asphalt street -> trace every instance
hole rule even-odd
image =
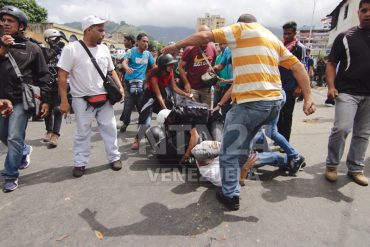
[[[370,246],[370,205],[369,188],[356,185],[346,175],[345,159],[349,144],[349,138],[339,171],[338,181],[331,185],[324,177],[327,144],[335,109],[324,105],[326,88],[313,89],[314,98],[318,108],[316,113],[306,117],[302,111],[302,102],[296,104],[291,143],[306,158],[307,166],[295,176],[289,176],[280,172],[275,168],[266,166],[259,169],[255,177],[247,181],[241,192],[241,209],[231,213],[216,201],[215,194],[216,188],[207,182],[198,181],[195,169],[182,169],[178,166],[173,166],[158,164],[149,149],[140,152],[129,149],[136,132],[136,124],[129,125],[127,133],[118,133],[118,141],[125,168],[119,171],[113,171],[108,167],[103,143],[95,121],[91,140],[92,152],[86,174],[81,178],[72,177],[72,150],[75,125],[63,122],[59,147],[50,150],[41,140],[45,132],[44,122],[29,122],[26,140],[33,148],[30,167],[22,171],[18,189],[11,193],[0,193],[0,246],[7,247],[18,246],[213,246]],[[0,143],[0,162],[2,168],[7,149]],[[366,156],[365,174],[370,175],[370,153],[368,149]],[[121,112],[122,105],[115,106],[117,120]],[[138,119],[135,112],[134,122]]]

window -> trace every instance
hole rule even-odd
[[[348,3],[345,8],[344,17],[344,19],[346,19],[348,15],[349,5]]]

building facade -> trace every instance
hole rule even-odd
[[[327,46],[328,44],[329,37],[329,33],[330,29],[329,28],[325,28],[325,24],[324,27],[320,28],[321,29],[313,28],[312,29],[308,26],[304,26],[298,30],[297,35],[298,40],[306,46],[306,47],[311,49],[311,55],[317,57],[325,56],[328,55],[329,51]]]
[[[196,30],[198,31],[201,26],[204,25],[205,25],[212,29],[217,29],[225,26],[225,18],[223,18],[219,15],[211,15],[208,13],[206,13],[204,17],[198,17],[197,19]]]
[[[354,26],[359,25],[358,15],[358,11],[360,0],[342,0],[338,5],[327,17],[331,17],[331,26],[329,35],[328,46],[331,47],[334,41],[338,34]]]
[[[29,24],[26,30],[26,37],[29,37],[41,42],[45,43],[45,41],[43,36],[44,30],[52,28],[58,30],[64,33],[69,41],[73,41],[82,39],[83,37],[83,32],[80,30],[54,23],[33,23]],[[116,47],[121,47],[124,49],[124,45],[112,39],[104,38],[103,43],[107,44],[108,48],[112,45]]]

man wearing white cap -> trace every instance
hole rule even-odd
[[[70,76],[70,86],[73,99],[72,106],[75,113],[77,129],[75,135],[73,151],[74,151],[74,161],[73,176],[80,177],[83,175],[90,156],[91,127],[93,119],[96,118],[101,136],[104,142],[108,161],[113,170],[119,170],[123,167],[120,158],[120,152],[118,151],[116,122],[113,107],[106,98],[107,93],[103,85],[103,80],[95,67],[86,51],[80,42],[73,42],[64,47],[58,65],[59,69],[58,78],[58,82],[61,99],[60,111],[66,116],[70,110],[70,106],[67,99],[67,77]],[[104,29],[106,20],[91,15],[83,19],[82,25],[82,29],[84,33],[83,42],[94,57],[101,70],[105,74],[111,74],[115,81],[123,95],[123,89],[114,68],[108,47],[101,44],[105,34]]]

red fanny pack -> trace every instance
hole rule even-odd
[[[102,106],[106,103],[108,99],[107,94],[100,94],[102,95],[86,96],[82,97],[85,99],[89,106],[93,107],[94,108],[100,108]]]

